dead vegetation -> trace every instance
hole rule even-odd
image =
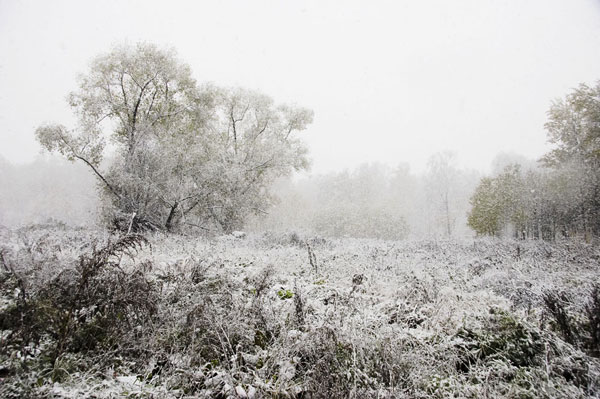
[[[600,299],[596,272],[597,247],[583,243],[544,244],[521,241],[519,258],[515,258],[515,244],[492,239],[466,243],[307,239],[296,234],[288,236],[262,235],[239,240],[223,237],[210,240],[171,236],[113,236],[47,227],[13,232],[4,231],[0,262],[0,393],[2,397],[29,397],[284,398],[430,398],[462,397],[579,398],[599,396],[600,368],[598,357]]]

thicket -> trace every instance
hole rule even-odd
[[[598,288],[580,283],[589,280],[597,254],[593,247],[523,245],[517,260],[513,243],[479,241],[475,243],[437,242],[409,243],[379,241],[314,239],[297,234],[192,240],[187,237],[151,235],[146,238],[136,235],[108,236],[47,227],[3,233],[2,260],[0,267],[0,372],[2,397],[162,397],[251,398],[284,397],[309,398],[385,397],[426,398],[465,397],[582,398],[600,395],[600,365],[598,357]],[[568,279],[561,277],[565,262],[577,266]]]
[[[472,197],[468,223],[478,234],[499,235],[509,229],[514,237],[553,240],[558,237],[567,237],[578,235],[589,237],[600,236],[600,81],[594,86],[581,85],[563,99],[555,101],[548,113],[549,119],[545,126],[548,133],[548,138],[555,148],[540,160],[545,169],[523,171],[516,165],[508,166],[499,176],[483,178]]]

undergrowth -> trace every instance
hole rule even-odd
[[[485,240],[467,243],[445,242],[396,242],[307,238],[295,234],[279,237],[273,234],[240,238],[191,239],[187,237],[152,235],[121,235],[40,228],[3,233],[0,251],[0,397],[261,398],[582,398],[599,396],[600,289],[594,282],[597,249],[584,244],[541,248],[535,243],[519,242],[519,257],[515,259],[512,242]]]

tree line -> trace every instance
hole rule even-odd
[[[550,141],[555,147],[539,160],[540,168],[524,170],[518,165],[509,165],[498,176],[482,178],[471,199],[471,209],[468,216],[468,225],[480,235],[500,235],[507,232],[519,238],[530,238],[552,240],[558,237],[584,236],[588,238],[600,234],[600,81],[594,87],[583,84],[561,99],[555,101],[548,112],[548,120],[545,126]]]
[[[472,235],[472,230],[467,227],[466,215],[469,209],[469,199],[479,180],[480,174],[475,171],[458,168],[454,154],[448,151],[431,155],[425,170],[419,173],[412,172],[406,163],[393,167],[378,163],[362,164],[352,169],[278,182],[274,190],[279,199],[267,214],[257,220],[252,220],[249,227],[258,231],[271,230],[283,232],[291,230],[324,236],[370,238],[393,240],[408,238],[440,238]]]

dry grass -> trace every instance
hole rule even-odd
[[[423,398],[433,397],[498,398],[582,398],[599,396],[598,327],[597,246],[573,242],[552,244],[490,240],[462,241],[394,242],[346,239],[334,240],[267,234],[238,239],[229,236],[211,239],[155,235],[148,236],[149,246],[125,245],[124,239],[97,233],[45,228],[2,233],[4,268],[0,275],[2,340],[0,359],[1,394],[5,397],[174,397]],[[22,301],[38,311],[41,304],[71,303],[68,323],[58,317],[10,319]],[[69,287],[80,287],[87,295],[49,295]],[[565,335],[563,318],[577,337]],[[81,309],[96,308],[80,322]],[[26,330],[36,331],[36,337],[17,337]]]

